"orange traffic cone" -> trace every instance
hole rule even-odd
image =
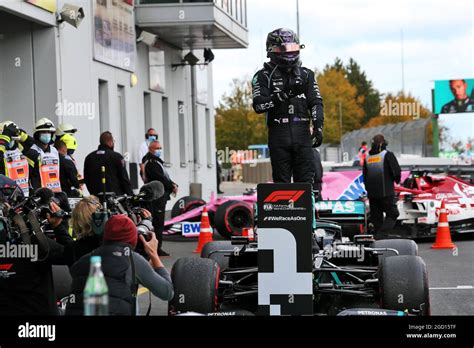
[[[242,231],[242,237],[246,237],[250,240],[248,241],[254,241],[254,233],[252,228],[250,227],[244,227]]]
[[[441,205],[439,212],[439,218],[435,244],[431,245],[433,249],[452,249],[457,248],[452,242],[450,230],[448,220],[448,215],[445,206],[445,202],[443,199]]]
[[[192,252],[195,253],[201,253],[202,249],[206,243],[214,241],[213,240],[213,232],[211,228],[208,215],[208,211],[206,207],[204,207],[202,211],[202,216],[200,228],[200,231],[197,248]]]

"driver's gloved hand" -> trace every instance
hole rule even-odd
[[[312,135],[311,134],[312,143],[312,147],[314,148],[318,147],[322,144],[323,140],[323,132],[321,128],[316,128],[318,129],[314,129]]]
[[[282,91],[278,92],[273,94],[273,101],[278,104],[287,101],[290,97],[286,92]]]
[[[301,75],[297,75],[292,73],[289,77],[285,87],[285,91],[290,97],[294,97],[305,93],[305,82]]]

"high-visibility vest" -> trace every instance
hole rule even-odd
[[[32,146],[33,150],[37,151],[40,155],[38,159],[39,165],[39,170],[41,182],[41,187],[50,189],[54,192],[61,192],[60,175],[60,165],[59,154],[54,147],[50,146],[50,152],[46,153],[39,147],[36,144]]]
[[[29,196],[29,167],[28,160],[18,148],[14,150],[8,150],[4,152],[5,171],[5,175],[16,182],[16,183],[22,190],[26,198]]]

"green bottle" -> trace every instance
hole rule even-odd
[[[92,256],[91,258],[89,275],[84,290],[84,316],[105,316],[109,315],[109,303],[108,288],[101,267],[101,256]]]

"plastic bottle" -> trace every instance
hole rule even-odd
[[[92,256],[91,258],[89,275],[84,290],[84,316],[107,316],[109,313],[109,303],[108,288],[101,267],[101,256]]]

